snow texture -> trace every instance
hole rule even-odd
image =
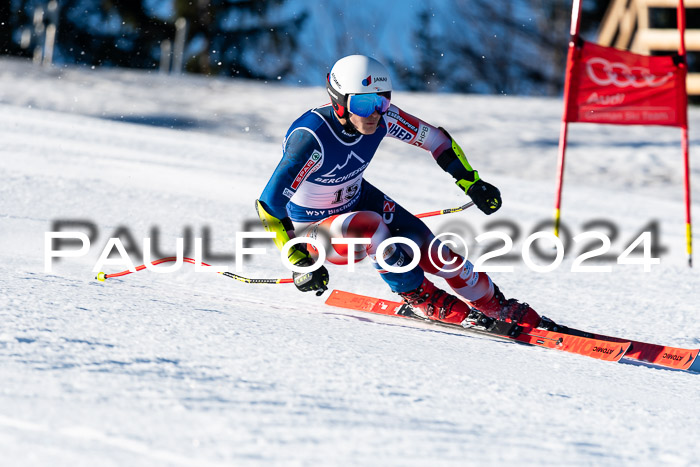
[[[307,108],[327,102],[325,90],[195,77],[167,77],[134,71],[36,68],[19,60],[0,60],[0,403],[0,449],[3,465],[486,465],[490,464],[629,465],[692,465],[700,458],[699,375],[625,363],[613,363],[491,340],[325,306],[321,298],[297,292],[293,286],[246,284],[187,266],[167,275],[146,271],[101,283],[94,280],[93,265],[114,232],[129,233],[140,250],[143,237],[158,239],[158,251],[173,254],[177,237],[210,235],[212,253],[232,256],[237,233],[256,225],[253,204],[280,158],[280,143],[288,125]],[[606,262],[612,272],[571,273],[579,244],[554,272],[539,273],[514,260],[512,272],[490,273],[506,294],[529,302],[535,309],[559,322],[595,331],[688,348],[699,347],[698,270],[686,266],[680,130],[667,128],[571,125],[562,217],[573,236],[586,230],[587,222],[604,220],[619,233],[610,247],[614,259],[650,221],[660,225],[661,263],[646,274],[641,266]],[[504,209],[488,218],[475,209],[428,220],[436,231],[461,228],[474,234],[497,229],[493,222],[507,220],[519,230],[513,252],[519,255],[524,238],[552,215],[561,100],[555,99],[395,93],[394,102],[405,110],[450,130],[485,179],[501,187]],[[366,177],[414,213],[458,206],[467,200],[423,150],[386,140]],[[44,271],[45,233],[67,219],[95,225],[97,232],[87,256],[54,260],[51,272]],[[369,264],[359,263],[356,273],[330,266],[332,288],[395,299]],[[249,277],[289,277],[271,243],[266,253],[243,263]],[[700,220],[700,171],[692,161],[693,216]],[[700,113],[690,110],[691,155],[696,162]],[[125,269],[125,265],[105,265],[107,273]],[[234,268],[230,258],[214,262]],[[513,227],[499,227],[514,237]]]

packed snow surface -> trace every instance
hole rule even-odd
[[[700,375],[626,363],[612,363],[458,333],[417,323],[331,308],[313,294],[301,294],[291,285],[244,284],[214,273],[196,272],[189,263],[171,274],[146,271],[98,283],[92,270],[109,238],[117,235],[141,265],[144,237],[153,239],[155,255],[174,255],[177,238],[204,238],[214,263],[234,270],[237,232],[259,230],[253,205],[281,156],[281,142],[289,124],[308,108],[328,102],[323,88],[289,88],[274,84],[87,69],[39,69],[21,61],[1,60],[0,73],[0,451],[3,465],[461,465],[465,464],[690,465],[700,459]],[[514,238],[512,271],[489,273],[502,290],[561,323],[625,337],[688,348],[700,347],[699,272],[687,267],[680,130],[671,128],[576,125],[571,126],[562,215],[570,236],[598,229],[612,239],[609,261],[582,264],[610,266],[611,272],[571,272],[576,256],[602,243],[574,244],[562,263],[551,272],[537,272],[519,259],[525,238],[552,218],[561,100],[397,93],[393,100],[399,107],[451,132],[484,178],[502,189],[504,208],[489,218],[475,209],[429,219],[430,227],[472,235],[470,259],[482,253],[472,236],[497,229]],[[455,207],[468,201],[425,151],[394,141],[385,141],[365,176],[413,213]],[[370,265],[362,262],[352,274],[342,267],[330,267],[331,288],[395,299]],[[661,262],[646,273],[641,265],[615,263],[615,258],[646,228],[656,222]],[[45,233],[58,228],[90,234],[88,254],[53,260],[47,273]],[[270,242],[266,252],[241,264],[247,277],[290,277]],[[693,217],[700,219],[699,111],[690,110]],[[105,264],[107,273],[125,270],[126,264]],[[60,251],[75,250],[79,245],[65,244]]]

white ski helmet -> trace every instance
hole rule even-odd
[[[378,61],[370,57],[362,55],[351,55],[340,59],[333,66],[327,77],[326,87],[337,115],[341,118],[346,118],[348,96],[352,94],[381,93],[387,93],[392,91],[392,84],[390,75],[385,66]]]

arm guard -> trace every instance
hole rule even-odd
[[[438,127],[451,141],[451,146],[442,152],[435,160],[443,170],[449,173],[457,180],[456,183],[465,192],[476,182],[480,179],[478,172],[471,167],[463,151],[460,147],[444,128]]]
[[[288,232],[295,230],[290,218],[286,217],[281,220],[273,216],[266,211],[262,203],[256,199],[255,205],[258,215],[261,220],[265,230],[275,234],[273,241],[275,245],[280,250],[291,238]],[[300,261],[309,257],[308,253],[301,248],[299,244],[290,249],[288,258],[291,264],[296,264]]]

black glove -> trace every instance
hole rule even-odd
[[[471,198],[475,205],[483,212],[488,215],[497,211],[501,206],[502,201],[501,200],[500,191],[494,186],[480,179],[479,179],[468,188],[467,193]]]
[[[293,278],[295,286],[302,292],[315,291],[317,296],[322,295],[327,288],[326,286],[329,281],[329,275],[325,266],[321,266],[320,268],[312,272],[303,273],[293,272]],[[313,265],[314,261],[309,257],[306,257],[295,263],[295,266],[306,267]]]

